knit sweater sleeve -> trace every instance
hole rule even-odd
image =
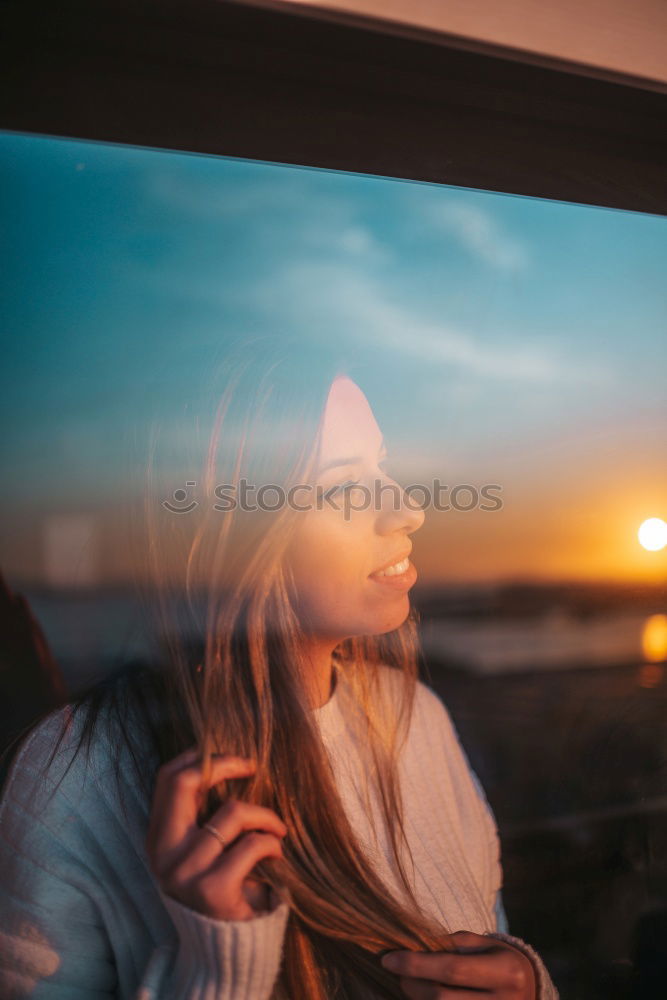
[[[144,866],[124,846],[122,817],[111,817],[101,795],[102,790],[77,756],[65,774],[57,763],[45,773],[43,765],[52,747],[53,719],[32,732],[12,764],[0,803],[0,996],[15,1000],[27,997],[54,1000],[107,1000],[111,997],[146,1000],[267,1000],[278,974],[289,906],[273,898],[274,910],[248,921],[211,920],[162,894],[150,880]],[[159,933],[147,933],[136,903],[143,892],[149,912],[158,915]],[[145,968],[131,968],[137,953],[129,939],[148,934]],[[134,880],[143,887],[131,897],[123,881]]]
[[[247,921],[227,921],[213,920],[186,907],[161,893],[161,898],[177,930],[178,938],[176,949],[156,949],[135,1000],[186,1000],[264,1000],[270,996],[279,971],[284,934],[289,911],[288,903],[278,903],[271,912]]]

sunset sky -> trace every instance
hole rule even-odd
[[[9,578],[57,581],[63,554],[89,531],[93,537],[82,573],[88,583],[126,580],[135,554],[124,544],[122,510],[141,478],[148,424],[157,417],[172,448],[174,489],[187,479],[183,458],[190,444],[183,413],[225,338],[276,329],[295,332],[310,342],[351,341],[368,363],[365,389],[394,458],[406,478],[502,486],[502,511],[427,513],[427,523],[415,538],[415,562],[423,581],[524,579],[666,579],[667,552],[645,552],[637,542],[636,530],[646,517],[667,517],[667,279],[667,220],[659,217],[349,173],[0,132],[3,238],[3,413],[2,568]]]

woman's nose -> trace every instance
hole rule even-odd
[[[405,510],[408,534],[417,530],[423,525],[425,518],[425,514],[424,509],[420,506],[416,500],[412,499],[407,495]]]
[[[418,530],[424,522],[425,518],[424,510],[417,497],[413,497],[396,484],[393,484],[395,488],[382,497],[382,503],[381,508],[378,512],[379,528],[381,532],[389,532],[401,529],[410,534]]]

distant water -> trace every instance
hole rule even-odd
[[[556,608],[543,616],[521,619],[426,618],[421,625],[421,639],[427,658],[437,662],[454,665],[478,674],[516,673],[565,669],[573,667],[611,667],[642,662],[642,636],[649,616],[639,611],[603,613],[582,619]],[[67,682],[72,686],[84,683],[129,660],[155,657],[159,649],[153,621],[147,617],[136,595],[129,590],[70,592],[31,591],[27,588],[22,591],[28,599],[65,674]],[[183,634],[186,618],[181,607],[174,606],[170,618],[174,633]]]
[[[644,657],[642,642],[649,616],[637,611],[599,614],[584,620],[557,609],[541,617],[524,620],[493,620],[477,621],[435,618],[424,622],[421,628],[422,645],[427,656],[441,662],[448,662],[481,674],[553,670],[574,667],[615,667],[641,662]]]
[[[139,659],[154,659],[160,651],[154,620],[146,612],[136,594],[128,590],[98,591],[35,591],[25,588],[20,591],[26,596],[44,632],[55,657],[64,673],[67,684],[72,688],[88,683],[129,661]],[[170,617],[171,629],[181,635],[187,630],[182,625],[186,619],[182,608],[173,605]]]

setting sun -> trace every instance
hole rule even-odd
[[[638,538],[641,545],[646,549],[650,551],[659,551],[667,545],[667,523],[663,520],[659,518],[649,518],[642,523],[638,531]]]

